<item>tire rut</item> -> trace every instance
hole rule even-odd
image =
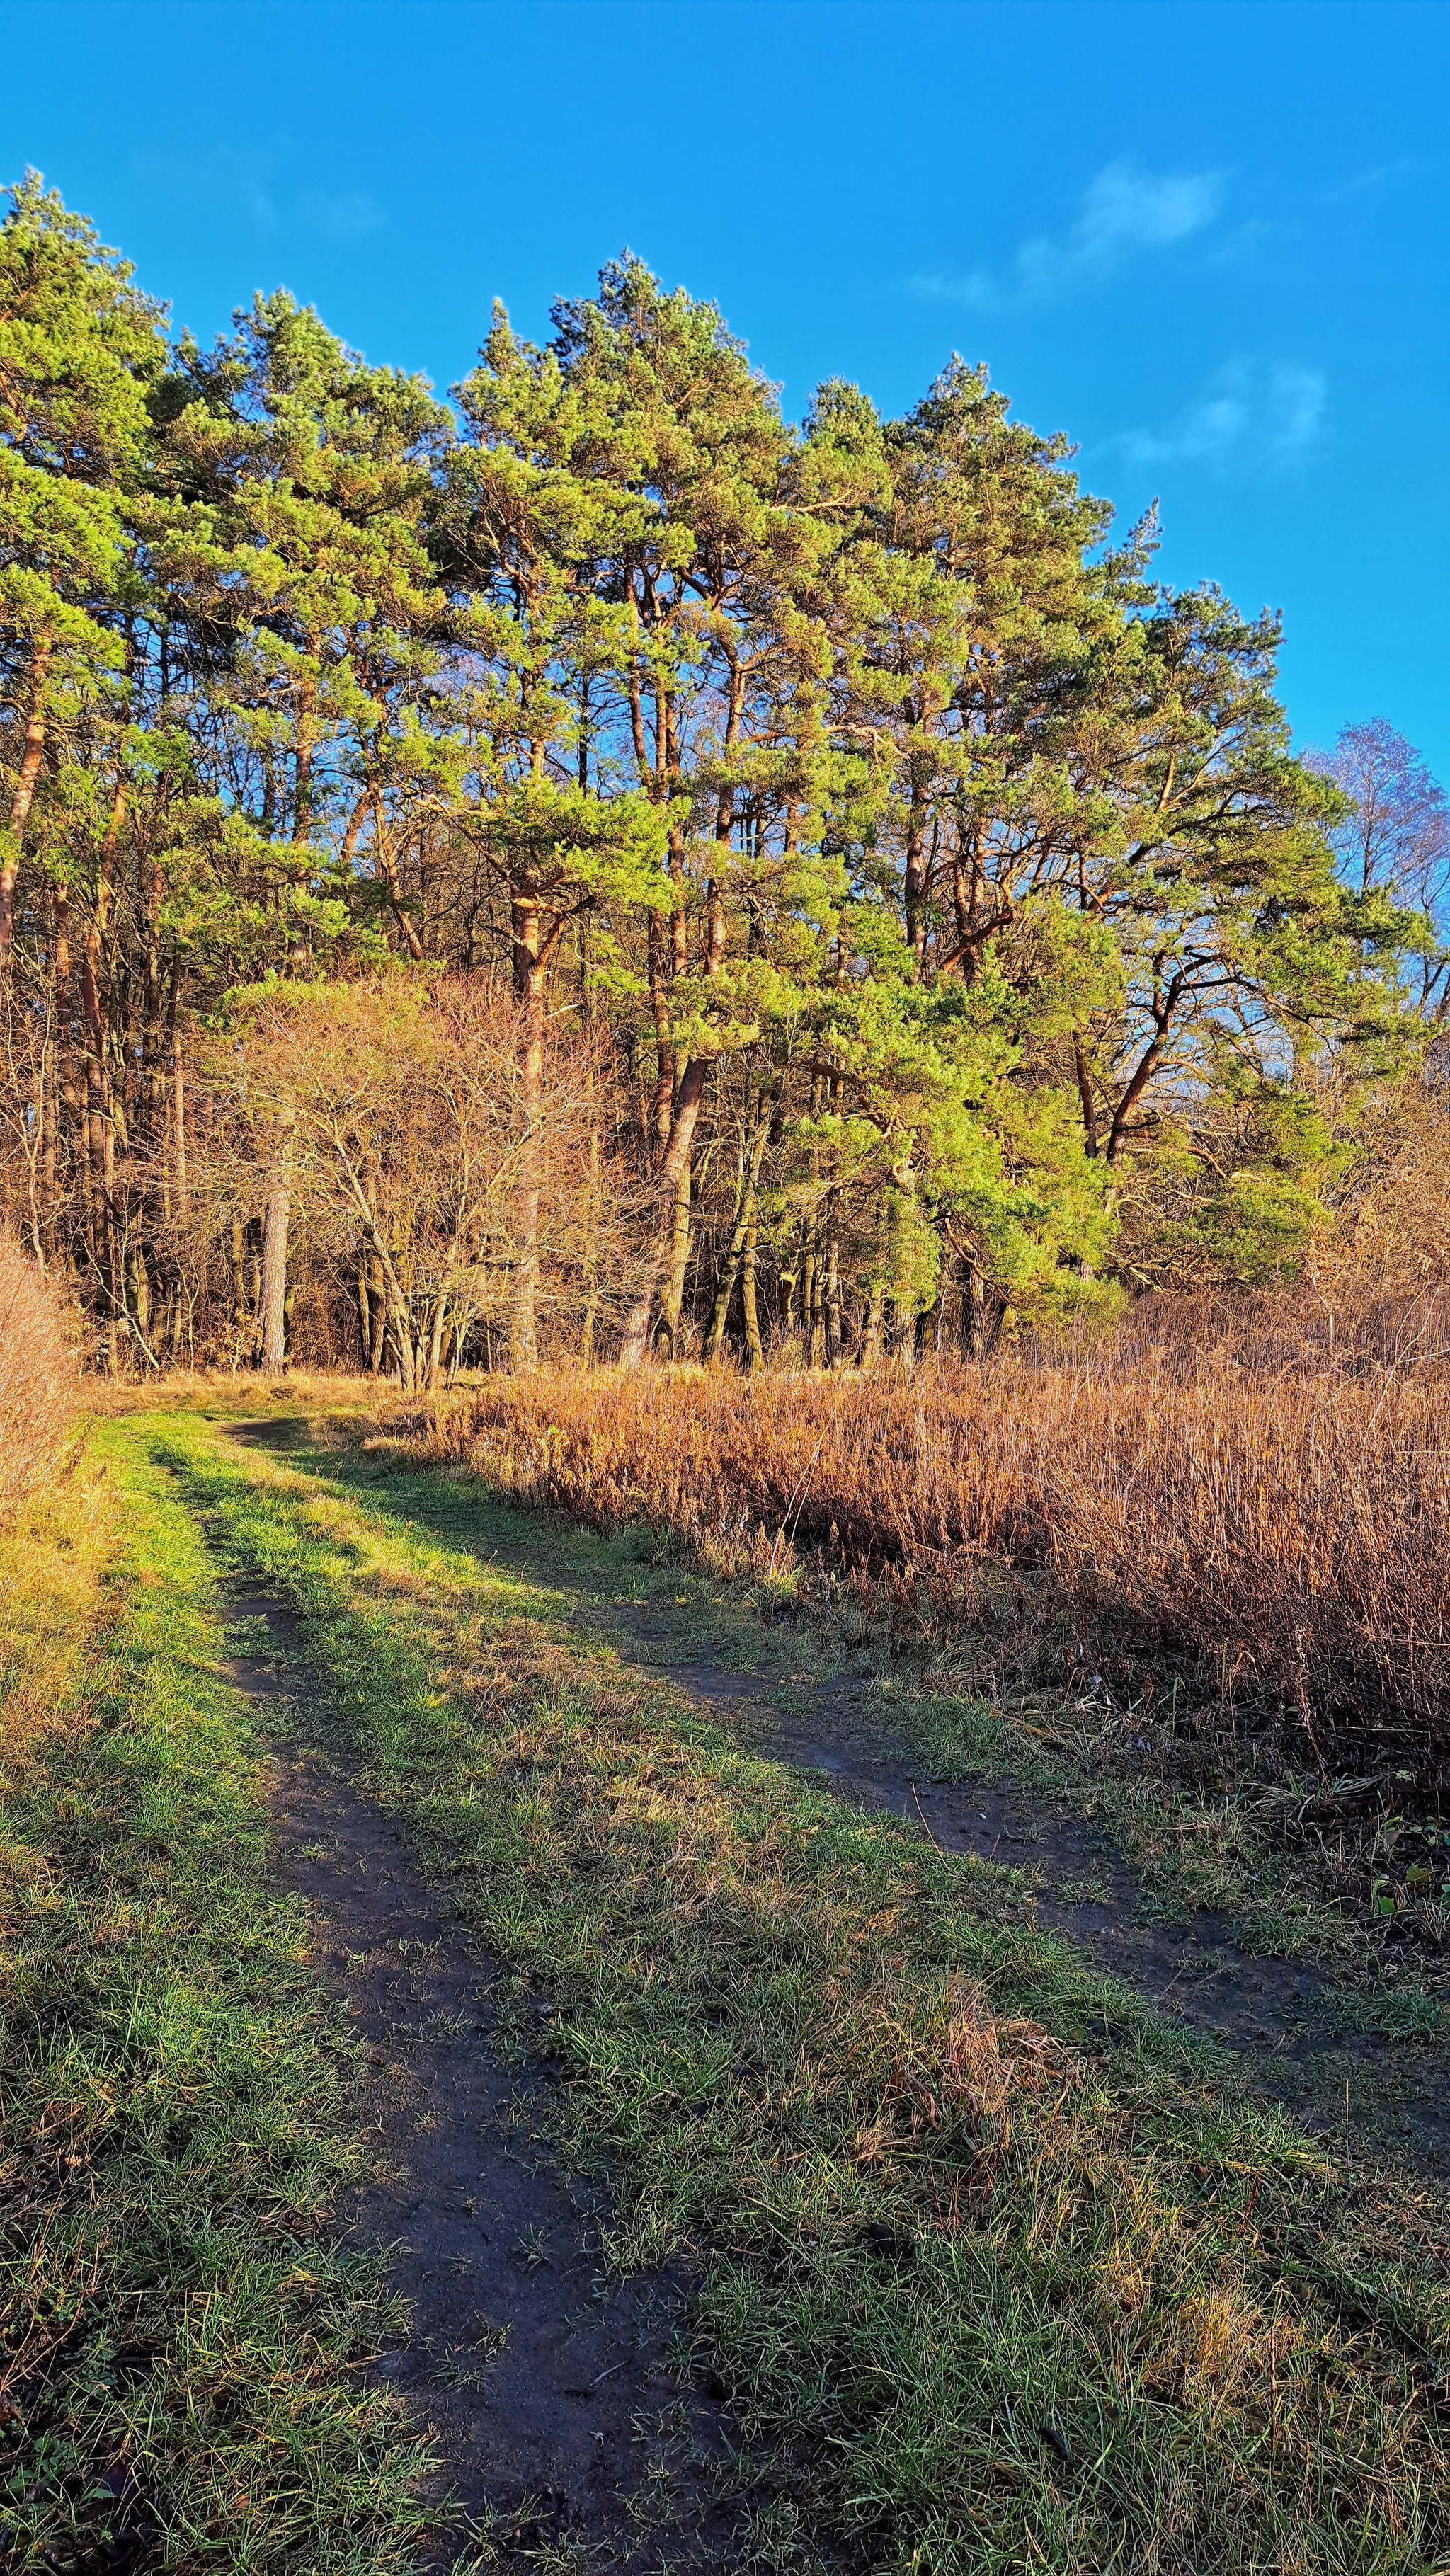
[[[439,2564],[458,2564],[480,2523],[516,2553],[583,2543],[595,2565],[633,2571],[666,2551],[672,2567],[714,2565],[730,2531],[729,2456],[718,2409],[681,2380],[675,2341],[687,2285],[668,2276],[610,2279],[600,2258],[598,2197],[561,2179],[538,2132],[547,2077],[505,2062],[498,2031],[500,1970],[418,1865],[401,1827],[357,1786],[334,1747],[309,1737],[300,1631],[286,1607],[261,1591],[234,1591],[229,1614],[251,1632],[228,1669],[259,1708],[268,1746],[276,1883],[305,1899],[312,1925],[311,1963],[366,2046],[367,2066],[356,2115],[368,2138],[367,2174],[339,2215],[344,2242],[386,2253],[401,2326],[367,2367],[433,2435],[442,2523]]]
[[[624,1674],[670,1686],[745,1741],[863,1808],[889,1811],[951,1853],[1007,1862],[1033,1874],[1032,1915],[1184,2029],[1219,2042],[1237,2060],[1253,2092],[1284,2106],[1317,2132],[1409,2162],[1434,2175],[1450,2170],[1450,2045],[1438,2037],[1398,2044],[1353,2023],[1365,1999],[1311,1960],[1276,1957],[1244,1947],[1223,1915],[1202,1910],[1161,1918],[1138,1870],[1069,1800],[1004,1780],[934,1781],[886,1738],[879,1717],[866,1714],[860,1675],[781,1679],[767,1669],[732,1668],[674,1651],[649,1600],[581,1598],[573,1615],[578,1631],[613,1657]],[[559,1580],[539,1562],[554,1553],[556,1535],[522,1508],[488,1494],[486,1538],[456,1492],[423,1499],[426,1468],[405,1469],[411,1511],[440,1541],[480,1553],[533,1579]],[[234,1438],[287,1452],[306,1447],[306,1426],[285,1416],[230,1425]],[[364,1508],[374,1479],[356,1480]]]
[[[1345,2084],[1358,2096],[1351,2113],[1355,2140],[1403,2156],[1433,2174],[1450,2170],[1450,2052],[1437,2040],[1394,2051],[1372,2031],[1326,2034],[1346,1989],[1309,1960],[1279,1958],[1243,1948],[1222,1914],[1198,1908],[1175,1919],[1155,1919],[1140,1873],[1119,1854],[1112,1839],[1059,1799],[988,1779],[949,1784],[921,1776],[850,1725],[851,1683],[818,1685],[822,1740],[805,1738],[793,1725],[769,1727],[768,1747],[777,1757],[860,1807],[890,1812],[948,1853],[1028,1870],[1039,1878],[1030,1898],[1035,1921],[1061,1934],[1177,2025],[1220,2042],[1240,2060],[1257,2094],[1278,2101],[1323,2133],[1345,2136]],[[701,1706],[738,1709],[744,1697],[740,1676],[696,1668],[679,1679]],[[1056,1892],[1087,1881],[1093,1892],[1084,1899]]]

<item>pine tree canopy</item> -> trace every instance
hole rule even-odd
[[[1282,1278],[1313,1247],[1363,1104],[1426,1048],[1444,996],[1437,907],[1444,801],[1390,728],[1360,727],[1332,761],[1296,758],[1276,689],[1277,622],[1154,578],[1155,521],[1115,538],[1111,506],[1081,490],[1066,441],[1028,429],[982,370],[955,358],[902,420],[833,379],[795,425],[714,304],[669,290],[627,251],[531,345],[496,305],[472,371],[444,404],[421,377],[365,361],[287,293],[258,296],[206,350],[136,288],[129,267],[30,173],[0,223],[0,973],[8,1058],[0,1213],[76,1289],[113,1364],[263,1352],[262,1237],[286,1210],[273,1342],[429,1373],[549,1349],[848,1365],[1109,1314],[1145,1285]]]

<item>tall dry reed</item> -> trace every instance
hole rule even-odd
[[[63,1307],[35,1266],[11,1239],[0,1233],[0,1522],[54,1470],[78,1409],[78,1386],[75,1354]]]
[[[1345,1356],[1304,1344],[1295,1367],[1209,1330],[1146,1335],[1136,1334],[1076,1362],[1042,1355],[978,1369],[867,1379],[670,1372],[559,1374],[495,1383],[435,1412],[423,1436],[435,1454],[469,1462],[533,1500],[600,1524],[637,1518],[668,1526],[715,1561],[780,1567],[816,1553],[865,1579],[903,1570],[966,1621],[981,1607],[984,1574],[1025,1572],[1058,1614],[1065,1655],[1165,1657],[1195,1671],[1200,1690],[1288,1710],[1312,1763],[1341,1762],[1367,1736],[1411,1744],[1432,1768],[1450,1744],[1450,1373],[1438,1365],[1386,1364],[1360,1342]]]

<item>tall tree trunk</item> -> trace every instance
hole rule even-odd
[[[52,1207],[57,1249],[62,1233],[61,1201],[74,1182],[69,1159],[84,1134],[75,1060],[69,901],[69,890],[58,885],[54,890],[53,977],[56,1043],[55,1109],[57,1137],[57,1168]],[[69,1231],[73,1233],[76,1213],[72,1210]]]
[[[748,1213],[741,1268],[741,1296],[745,1338],[745,1366],[749,1375],[757,1372],[765,1365],[757,1302],[757,1195],[752,1181],[748,1201]]]
[[[858,1364],[863,1373],[871,1373],[879,1363],[883,1345],[887,1289],[884,1275],[872,1285],[858,1360]]]
[[[45,686],[52,650],[49,638],[37,638],[32,648],[30,702],[18,773],[10,810],[8,842],[0,856],[0,978],[7,973],[13,945],[15,893],[24,836],[43,759],[46,733]]]
[[[842,1290],[840,1264],[839,1219],[839,1190],[833,1186],[826,1200],[825,1315],[825,1358],[828,1371],[837,1371],[841,1367],[843,1348]]]
[[[1075,1029],[1073,1036],[1075,1070],[1083,1122],[1085,1150],[1088,1157],[1095,1160],[1099,1151],[1097,1103],[1092,1074],[1081,1031]]]
[[[540,908],[536,898],[515,895],[512,905],[513,990],[521,1015],[519,1042],[520,1104],[524,1122],[516,1212],[516,1252],[510,1361],[514,1371],[527,1371],[537,1363],[537,1309],[539,1274],[540,1175],[545,993],[545,969],[540,940]]]
[[[36,1195],[34,1235],[37,1262],[43,1272],[55,1243],[59,1150],[57,1084],[56,997],[53,972],[41,1052],[36,1116],[40,1139],[39,1189]]]
[[[987,1339],[987,1297],[985,1276],[975,1256],[968,1255],[966,1265],[962,1306],[962,1333],[965,1355],[972,1360],[979,1360],[984,1356]]]
[[[677,1059],[669,1041],[668,992],[669,944],[665,926],[656,911],[650,910],[647,928],[648,969],[651,1013],[655,1032],[656,1069],[651,1117],[652,1145],[667,1149],[671,1129]]]
[[[372,1324],[366,1248],[360,1246],[355,1277],[355,1291],[361,1364],[364,1369],[368,1368],[372,1347]]]
[[[81,986],[86,1052],[87,1158],[92,1262],[105,1283],[109,1309],[107,1327],[108,1368],[113,1375],[116,1367],[116,1327],[123,1310],[123,1290],[119,1274],[116,1229],[114,1111],[107,1058],[107,1017],[101,1001],[104,948],[109,926],[113,866],[125,808],[125,777],[117,778],[110,821],[102,844],[95,896],[82,953]]]
[[[286,1367],[286,1316],[288,1249],[292,1195],[292,1172],[295,1118],[286,1107],[277,1116],[264,1217],[261,1296],[262,1347],[261,1362],[263,1374],[280,1378]]]
[[[676,1187],[670,1237],[670,1248],[664,1288],[660,1298],[659,1319],[661,1338],[667,1345],[670,1358],[678,1358],[685,1281],[691,1244],[692,1173],[690,1159],[686,1157],[680,1171]]]
[[[674,1224],[681,1174],[688,1171],[693,1140],[709,1064],[707,1057],[690,1058],[681,1080],[659,1180],[657,1204],[660,1212],[647,1274],[625,1320],[620,1359],[625,1367],[639,1367],[647,1357],[656,1290],[674,1239]]]
[[[233,1370],[241,1364],[250,1335],[250,1313],[248,1296],[245,1229],[240,1218],[233,1218],[229,1238],[230,1270],[233,1295]]]
[[[174,1163],[174,1172],[178,1210],[184,1213],[188,1209],[190,1198],[183,1039],[177,1021],[177,992],[173,983],[171,1018]]]
[[[741,1194],[735,1221],[710,1318],[702,1356],[707,1366],[719,1360],[723,1345],[731,1301],[744,1257],[748,1234],[754,1222],[760,1170],[771,1131],[770,1102],[763,1092],[757,1105],[757,1117],[741,1177]]]
[[[369,1370],[375,1378],[380,1375],[384,1362],[387,1321],[387,1284],[383,1266],[375,1245],[370,1241],[367,1256],[367,1280],[370,1309],[371,1341],[366,1357]]]
[[[580,1337],[580,1360],[586,1370],[594,1364],[599,1282],[598,1225],[601,1196],[602,1160],[594,1097],[593,1075],[591,1071],[589,1087],[591,1117],[588,1141],[588,1162],[590,1203],[589,1230],[584,1263],[585,1308]]]

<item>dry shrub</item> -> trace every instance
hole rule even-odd
[[[1076,1360],[1031,1355],[985,1368],[867,1379],[662,1372],[541,1375],[493,1382],[461,1404],[437,1409],[422,1437],[435,1454],[469,1461],[524,1498],[601,1525],[633,1519],[665,1526],[721,1570],[775,1573],[812,1554],[864,1585],[912,1595],[937,1624],[989,1621],[1004,1601],[1003,1574],[1029,1577],[1026,1616],[1055,1614],[1058,1662],[1136,1658],[1139,1676],[1165,1656],[1214,1699],[1285,1708],[1310,1763],[1378,1758],[1374,1737],[1408,1749],[1424,1775],[1437,1770],[1450,1735],[1450,1372],[1419,1338],[1398,1364],[1374,1357],[1374,1318],[1334,1354],[1303,1339],[1293,1368],[1254,1354],[1252,1339],[1181,1319],[1155,1342],[1144,1329]]]
[[[0,1233],[0,1521],[9,1516],[53,1471],[77,1411],[78,1389],[75,1353],[64,1309],[35,1266],[9,1238]]]
[[[928,2047],[909,2051],[894,2069],[887,2097],[898,2099],[904,2111],[906,2136],[956,2131],[976,2158],[996,2158],[1011,2144],[1014,2112],[1030,2113],[1034,2139],[1040,2142],[1052,2119],[1043,2099],[1050,2090],[1065,2093],[1075,2073],[1069,2054],[1036,2022],[994,2015],[980,1989],[964,1978],[956,1980],[947,2026]]]

